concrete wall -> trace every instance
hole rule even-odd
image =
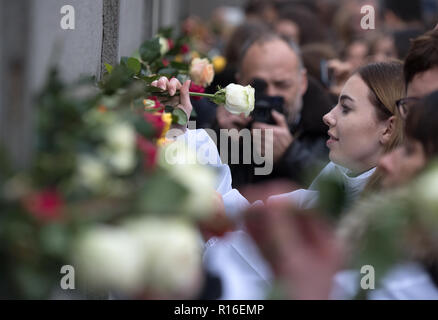
[[[47,67],[52,63],[58,63],[61,73],[66,80],[74,80],[78,75],[85,74],[89,74],[98,75],[100,71],[100,65],[102,42],[102,0],[85,1],[81,0],[70,0],[66,1],[52,0],[42,0],[38,1],[30,1],[31,5],[30,49],[29,64],[29,70],[30,90],[38,89],[43,82],[47,71]],[[65,4],[71,4],[75,9],[75,15],[76,21],[74,30],[63,30],[60,25],[61,16],[60,9]]]
[[[31,138],[31,126],[32,112],[29,101],[27,72],[28,68],[27,57],[29,50],[29,39],[28,30],[30,26],[30,19],[27,1],[3,1],[0,6],[0,41],[2,42],[0,46],[0,85],[1,89],[0,98],[0,142],[10,154],[13,162],[18,166],[22,166],[29,157],[29,141]]]
[[[146,23],[147,19],[145,18],[146,12],[146,4],[144,0],[120,0],[120,12],[119,35],[119,52],[118,57],[125,56],[130,56],[139,46],[146,36]]]

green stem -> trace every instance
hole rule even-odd
[[[215,95],[213,94],[209,94],[194,92],[189,92],[189,95],[192,96],[206,97],[211,98],[215,97]]]

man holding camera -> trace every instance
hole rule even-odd
[[[271,33],[258,35],[243,48],[240,65],[236,78],[240,84],[246,85],[250,84],[256,88],[256,100],[255,109],[250,117],[246,118],[243,114],[239,115],[229,114],[222,105],[217,108],[217,129],[234,129],[241,130],[245,128],[251,129],[252,135],[252,145],[240,145],[243,149],[252,147],[268,161],[273,161],[273,172],[268,175],[254,175],[255,164],[234,164],[228,161],[233,179],[233,185],[236,189],[243,185],[274,178],[287,178],[305,185],[304,179],[309,170],[315,170],[323,166],[328,160],[328,150],[325,144],[327,139],[327,129],[322,120],[322,116],[330,110],[330,99],[328,95],[316,82],[308,78],[305,68],[303,67],[298,47]],[[256,135],[261,135],[261,139],[255,139]],[[266,134],[268,130],[272,130],[272,134]],[[271,150],[273,155],[268,154]]]

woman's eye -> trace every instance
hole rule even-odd
[[[351,109],[348,107],[344,105],[341,105],[341,109],[343,114],[347,114]]]

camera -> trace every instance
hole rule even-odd
[[[284,101],[283,97],[277,96],[269,96],[265,94],[267,84],[264,80],[260,79],[254,79],[250,84],[255,90],[255,102],[254,109],[251,114],[253,120],[250,124],[250,128],[253,122],[260,122],[270,124],[276,124],[276,123],[272,116],[272,111],[274,110],[284,115],[284,111],[283,104],[284,106]]]

